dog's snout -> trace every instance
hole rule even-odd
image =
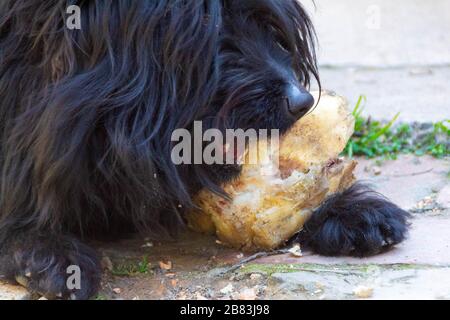
[[[286,102],[288,110],[293,116],[299,118],[306,114],[310,110],[314,103],[314,99],[312,95],[303,88],[293,84],[289,84],[286,88]]]

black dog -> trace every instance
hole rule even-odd
[[[171,133],[178,128],[191,129],[194,120],[202,120],[205,127],[230,128],[278,129],[283,133],[312,107],[313,99],[306,90],[312,77],[318,80],[314,49],[314,33],[310,20],[301,6],[295,0],[232,0],[82,1],[1,0],[0,5],[0,162],[1,167],[0,212],[0,272],[6,280],[20,279],[31,290],[53,297],[89,298],[98,290],[101,272],[96,253],[79,239],[107,236],[111,238],[137,231],[149,232],[160,239],[172,235],[183,226],[183,210],[192,206],[191,196],[203,186],[220,193],[220,184],[238,176],[240,167],[232,165],[174,165],[171,160]],[[377,253],[402,240],[406,233],[407,213],[380,197],[356,185],[347,191],[328,200],[312,217],[301,236],[304,243],[319,253],[330,255],[347,254],[361,256]],[[81,9],[81,29],[69,30],[66,26],[66,6],[77,3]],[[72,291],[66,285],[68,265],[78,265],[82,270],[81,289]]]

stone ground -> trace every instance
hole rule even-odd
[[[405,67],[378,69],[363,67],[322,67],[320,71],[322,85],[326,88],[332,88],[336,92],[346,97],[353,107],[361,94],[366,96],[365,109],[363,115],[369,115],[376,119],[385,120],[391,120],[398,112],[400,122],[435,122],[450,118],[450,65],[441,67]],[[450,57],[450,47],[448,51]]]
[[[309,10],[317,30],[319,45],[318,55],[323,87],[330,88],[348,98],[353,105],[362,93],[367,96],[366,113],[376,118],[386,120],[391,119],[397,112],[401,112],[399,121],[410,121],[431,122],[450,118],[450,104],[448,100],[450,93],[450,17],[450,1],[444,0],[423,1],[419,0],[317,0],[315,9],[310,0],[300,0]]]
[[[188,234],[184,242],[169,244],[146,244],[146,240],[136,240],[123,243],[124,252],[115,247],[102,248],[107,257],[105,265],[113,272],[108,272],[99,298],[142,299],[212,299],[232,298],[237,299],[349,299],[353,298],[394,299],[414,298],[437,299],[450,299],[450,208],[450,195],[449,184],[450,160],[438,160],[428,157],[403,156],[395,161],[376,162],[371,160],[360,159],[357,174],[360,179],[371,182],[376,189],[413,213],[412,226],[408,240],[389,252],[369,258],[328,258],[305,252],[302,257],[295,257],[289,254],[282,254],[256,259],[235,270],[228,269],[248,257],[237,251],[223,247],[212,238]],[[120,265],[125,257],[135,265],[145,254],[150,264],[147,273],[130,276],[113,276],[123,269]]]
[[[359,158],[358,177],[370,182],[382,193],[413,214],[412,226],[409,239],[389,252],[366,259],[344,258],[327,258],[304,252],[302,258],[286,254],[274,255],[253,260],[240,268],[231,268],[246,258],[242,253],[224,247],[213,238],[187,233],[183,240],[175,243],[153,243],[143,239],[128,240],[113,244],[95,244],[104,256],[105,271],[101,292],[96,299],[271,299],[408,299],[450,299],[450,159],[439,160],[428,157],[401,156],[398,160],[381,162]],[[366,114],[378,119],[391,119],[397,112],[401,112],[399,121],[433,122],[450,118],[450,104],[447,99],[450,94],[450,2],[446,0],[423,1],[419,0],[316,0],[316,9],[306,0],[305,5],[311,10],[320,41],[319,58],[323,86],[346,96],[353,105],[361,93],[367,96]],[[30,297],[25,290],[19,287],[0,284],[0,299],[25,299]]]
[[[98,243],[94,244],[102,253],[105,272],[101,291],[96,299],[306,299],[450,299],[450,206],[450,190],[449,186],[450,159],[438,160],[427,156],[419,157],[405,155],[398,159],[381,162],[372,160],[360,159],[357,174],[359,178],[373,184],[375,188],[414,214],[409,239],[389,252],[372,257],[361,259],[344,257],[328,258],[304,252],[302,257],[296,257],[290,254],[280,254],[258,258],[233,269],[249,255],[223,246],[213,238],[189,233],[183,236],[182,241],[170,243],[157,243],[141,238],[121,241],[113,244]],[[19,299],[30,298],[24,289],[19,287],[0,285],[0,299]]]

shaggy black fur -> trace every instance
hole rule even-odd
[[[287,130],[303,113],[293,116],[286,98],[286,87],[294,85],[304,92],[309,85],[311,75],[318,80],[314,49],[314,33],[310,21],[302,7],[295,0],[182,0],[135,1],[129,0],[104,1],[84,0],[1,0],[0,6],[0,272],[7,280],[26,279],[29,289],[51,296],[87,298],[97,290],[101,272],[96,254],[79,240],[105,236],[113,237],[138,230],[145,231],[160,239],[174,234],[183,224],[182,211],[192,206],[191,196],[203,186],[220,193],[220,184],[240,174],[236,166],[174,165],[170,157],[172,147],[171,134],[177,128],[191,129],[194,120],[202,120],[205,127],[255,129],[261,128]],[[73,291],[65,287],[66,269],[71,264],[80,265],[82,273],[82,289]],[[81,30],[70,30],[65,27],[66,7],[73,4],[81,7]],[[405,231],[402,216],[391,211],[393,232],[398,240]],[[379,211],[366,208],[365,216]],[[380,205],[374,200],[365,205]]]
[[[312,217],[308,220],[299,236],[300,242],[317,253],[329,256],[347,255],[361,257],[377,254],[388,249],[404,240],[407,232],[409,213],[401,209],[365,185],[358,183],[341,193],[334,195],[328,199],[313,213]]]

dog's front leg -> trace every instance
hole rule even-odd
[[[343,192],[331,197],[315,210],[310,219],[305,225],[303,230],[299,235],[299,239],[305,247],[309,247],[316,253],[328,256],[337,256],[346,255],[360,257],[374,255],[382,252],[403,241],[406,237],[408,230],[410,214],[397,206],[365,185],[358,183]]]
[[[15,281],[28,288],[31,292],[40,294],[52,299],[58,298],[67,299],[87,299],[95,294],[99,286],[101,274],[100,263],[95,251],[75,238],[65,235],[60,235],[48,233],[44,230],[38,231],[15,231],[11,234],[8,229],[3,226],[0,230],[0,274],[4,280]]]

